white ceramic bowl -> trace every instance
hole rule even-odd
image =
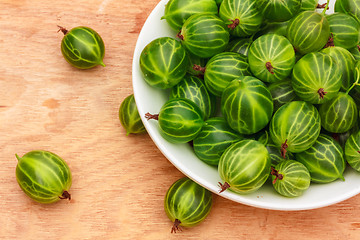
[[[149,16],[140,32],[134,53],[132,72],[134,94],[139,113],[150,136],[157,146],[170,162],[178,168],[183,173],[193,180],[214,193],[234,201],[251,206],[268,209],[279,210],[302,210],[319,208],[340,202],[353,196],[360,192],[360,175],[351,169],[347,168],[344,175],[346,182],[340,180],[327,184],[311,184],[310,188],[301,196],[296,198],[287,198],[277,194],[271,185],[267,184],[254,193],[247,195],[239,195],[228,190],[219,194],[218,182],[222,182],[218,173],[217,168],[210,166],[198,159],[191,148],[188,144],[173,144],[168,142],[164,139],[160,135],[157,121],[151,120],[147,121],[144,116],[146,112],[157,113],[168,98],[168,92],[151,87],[143,79],[139,65],[139,57],[144,47],[154,39],[165,36],[175,37],[177,33],[170,28],[165,20],[160,20],[164,13],[165,5],[168,0],[161,0]],[[331,0],[330,8],[329,12],[332,12],[335,0]]]

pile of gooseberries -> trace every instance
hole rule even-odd
[[[360,1],[336,0],[335,13],[327,14],[330,0],[323,4],[308,0],[267,1],[263,0],[197,0],[171,0],[166,4],[163,18],[177,34],[173,36],[160,37],[149,42],[140,55],[140,67],[145,81],[154,88],[169,89],[170,96],[158,113],[147,113],[145,118],[158,120],[160,134],[171,143],[190,143],[195,155],[202,161],[217,168],[222,181],[219,185],[219,193],[228,190],[241,194],[253,193],[271,179],[275,192],[287,197],[301,196],[310,187],[310,182],[325,183],[344,179],[343,175],[347,162],[358,172],[360,164],[359,131],[358,121],[360,64],[359,50],[360,32],[359,13]]]

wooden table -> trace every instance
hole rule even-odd
[[[165,192],[174,181],[183,176],[158,150],[148,135],[127,136],[118,119],[118,109],[122,100],[132,93],[131,71],[133,50],[142,25],[159,0],[135,1],[113,0],[74,0],[70,1],[0,0],[0,128],[1,132],[0,143],[1,150],[0,163],[0,239],[234,239],[360,239],[360,195],[332,206],[315,210],[291,212],[265,210],[239,204],[214,195],[214,204],[211,213],[202,224],[175,234],[170,233],[172,224],[165,215],[163,204]],[[56,153],[66,160],[72,171],[74,181],[70,191],[74,200],[48,205],[41,205],[28,198],[20,189],[15,178],[16,154],[22,155],[34,149],[43,149]],[[70,29],[83,24],[97,30],[106,44],[105,68],[99,67],[85,71],[77,70],[65,62],[60,51],[61,33],[57,33],[57,24]]]

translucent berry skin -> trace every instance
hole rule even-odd
[[[70,194],[68,192],[72,183],[72,179],[70,169],[64,160],[55,154],[47,151],[37,150],[26,153],[21,159],[17,154],[18,163],[16,169],[16,178],[19,185],[24,192],[32,199],[40,203],[53,203],[65,198],[70,198]]]
[[[120,106],[119,111],[119,118],[120,122],[127,132],[126,135],[133,134],[138,134],[146,132],[146,130],[140,117],[135,101],[134,95],[132,94],[130,95],[124,99]]]
[[[92,29],[88,27],[81,26],[72,29],[68,32],[66,29],[60,28],[65,34],[62,40],[61,45],[61,51],[64,57],[68,63],[77,68],[82,69],[87,69],[92,68],[98,65],[105,66],[103,60],[105,53],[105,47],[104,43],[102,39],[98,33]]]

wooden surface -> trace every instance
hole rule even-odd
[[[136,1],[132,0],[96,1],[74,0],[70,1],[0,0],[0,7],[0,150],[0,239],[360,239],[360,195],[332,206],[310,211],[286,212],[259,209],[235,203],[214,195],[214,204],[211,213],[202,224],[175,234],[170,233],[172,224],[164,214],[163,201],[166,190],[174,181],[183,176],[161,153],[147,135],[127,136],[118,119],[118,109],[122,100],[132,92],[131,71],[133,50],[142,25],[159,0]],[[21,190],[16,181],[15,172],[17,161],[14,154],[22,155],[34,149],[48,150],[58,154],[68,162],[73,175],[72,202],[63,201],[50,205],[41,205],[28,198]],[[71,67],[63,58],[60,51],[61,33],[57,33],[57,24],[70,29],[83,24],[99,32],[106,45],[105,66],[83,71]]]

